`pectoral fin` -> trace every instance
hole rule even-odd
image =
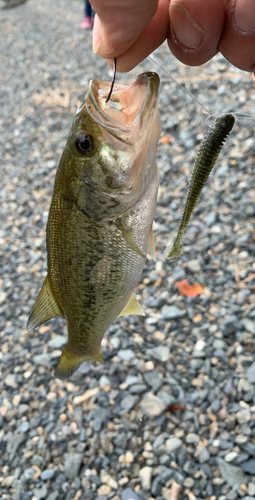
[[[145,314],[136,298],[136,297],[133,291],[127,303],[119,315],[120,316],[137,314],[135,315],[142,315],[144,316]]]
[[[121,231],[124,238],[129,247],[135,252],[145,258],[147,258],[146,257],[142,251],[140,249],[136,243],[134,237],[132,229],[128,228],[126,228],[124,224],[119,220],[118,221],[117,226]]]
[[[49,320],[53,318],[64,314],[57,303],[52,292],[48,275],[47,275],[41,290],[37,298],[31,313],[28,320],[27,327],[28,330],[32,330]]]
[[[72,376],[73,374],[79,367],[83,362],[91,360],[102,362],[104,361],[102,351],[100,346],[99,350],[95,354],[91,355],[79,356],[72,353],[67,344],[63,350],[58,364],[55,371],[55,376],[61,380],[65,380]]]
[[[155,243],[153,231],[152,225],[149,233],[148,244],[148,252],[153,260],[155,261],[156,260],[155,247]]]

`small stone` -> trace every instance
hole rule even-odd
[[[55,474],[55,470],[53,469],[47,469],[43,471],[42,472],[40,477],[42,481],[46,481],[53,478]]]
[[[128,488],[121,493],[121,500],[141,500],[141,498],[136,495],[136,493],[132,490]]]
[[[72,480],[73,479],[78,476],[83,456],[81,453],[70,453],[65,454],[65,465],[64,463],[66,477]]]
[[[21,422],[17,427],[17,431],[22,434],[26,433],[30,428],[30,425],[28,421],[23,421],[25,422]]]
[[[227,453],[224,458],[226,462],[231,462],[236,459],[236,458],[238,455],[238,453],[234,451],[230,451],[232,452]]]
[[[253,335],[255,334],[255,322],[251,320],[248,318],[243,318],[242,321],[243,327],[244,325],[245,330]]]
[[[151,486],[152,468],[152,467],[147,466],[140,469],[139,474],[140,479],[141,481],[141,485],[143,490],[146,491],[150,490]]]
[[[186,312],[179,309],[178,307],[174,306],[167,306],[169,307],[165,307],[162,312],[162,319],[167,321],[168,320],[172,320],[182,318],[186,313]]]
[[[200,439],[200,438],[197,434],[193,433],[188,433],[186,437],[186,443],[189,444],[193,444],[195,446],[199,443]]]
[[[251,496],[255,497],[255,484],[250,482],[248,485],[248,494]]]
[[[180,448],[182,444],[182,440],[178,438],[174,437],[168,439],[165,444],[166,444],[166,451],[171,453],[171,452],[175,451],[175,450]]]
[[[2,478],[1,485],[3,487],[7,487],[7,488],[11,487],[15,478],[14,475],[12,475]]]
[[[158,345],[160,346],[157,346],[151,350],[152,354],[153,357],[162,362],[165,362],[169,360],[170,352],[170,350],[168,346]]]
[[[40,488],[35,488],[33,489],[33,493],[34,497],[38,500],[44,499],[47,495],[47,486],[45,484]]]
[[[60,335],[55,335],[48,343],[49,347],[53,348],[58,349],[62,347],[67,343],[67,339],[64,336]]]
[[[14,374],[10,374],[10,372],[5,378],[4,380],[5,384],[9,387],[15,388],[17,387],[16,376]]]
[[[132,452],[130,451],[128,451],[124,454],[119,456],[119,461],[125,464],[129,464],[133,462],[134,460],[134,456]]]
[[[153,390],[157,391],[161,386],[163,382],[162,381],[159,377],[158,371],[154,370],[146,373],[145,373],[144,377],[146,382],[151,386]]]
[[[148,392],[143,398],[140,405],[145,414],[151,417],[154,417],[159,415],[164,411],[166,407],[165,403],[161,399],[150,392]]]
[[[255,475],[255,459],[253,458],[251,459],[241,463],[240,465],[243,471],[246,473],[253,475]]]
[[[240,484],[245,483],[245,476],[243,472],[240,468],[233,465],[230,465],[221,458],[218,458],[217,461],[219,469],[221,473],[222,477],[229,485],[229,486],[233,486],[237,483],[240,487]]]
[[[108,495],[111,491],[112,490],[110,486],[105,484],[104,484],[98,488],[97,492],[98,496],[104,495]]]
[[[186,478],[183,484],[185,488],[189,488],[189,489],[193,488],[194,484],[194,479],[190,477]]]
[[[187,268],[188,266],[189,270],[195,273],[201,271],[201,268],[199,260],[195,259],[190,260],[187,264]]]
[[[255,362],[251,364],[247,371],[247,375],[249,382],[254,383],[255,383]]]
[[[220,400],[216,399],[214,400],[213,401],[211,405],[211,412],[215,414],[220,410],[221,406]]]
[[[225,337],[227,337],[231,335],[237,331],[241,329],[241,325],[236,315],[231,315],[227,317],[226,317],[221,324],[221,328],[223,333]]]
[[[237,412],[236,414],[236,418],[238,422],[240,425],[249,422],[251,419],[251,413],[249,409],[247,408],[248,409],[243,409]]]
[[[32,358],[33,363],[37,365],[48,366],[50,364],[51,358],[50,354],[37,354],[39,355],[34,355]]]
[[[136,396],[128,395],[127,396],[123,398],[120,404],[121,408],[126,412],[128,412],[135,407],[139,400],[140,399]]]
[[[201,464],[209,460],[210,456],[210,454],[207,448],[203,446],[202,446],[199,451],[199,463],[201,463]]]
[[[107,377],[104,375],[102,375],[99,381],[99,385],[100,389],[101,389],[107,392],[108,391],[110,390],[111,386],[111,382],[108,377]]]
[[[125,361],[129,361],[133,360],[136,356],[134,352],[132,350],[128,349],[120,349],[122,350],[118,351],[118,357]]]

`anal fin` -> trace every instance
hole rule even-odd
[[[33,308],[28,320],[27,327],[28,330],[32,330],[49,320],[53,318],[64,314],[56,301],[52,292],[48,275],[47,275],[45,279],[44,283],[40,291]]]
[[[132,315],[134,314],[138,315],[142,315],[144,316],[145,314],[136,298],[136,297],[133,291],[127,303],[121,312],[118,317],[126,315]]]

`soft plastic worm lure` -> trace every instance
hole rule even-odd
[[[234,125],[235,119],[233,115],[229,114],[225,114],[217,119],[211,127],[202,142],[196,158],[190,180],[184,208],[179,226],[178,233],[173,245],[167,247],[164,253],[164,257],[169,260],[174,260],[179,258],[182,253],[182,238],[191,216],[199,196],[210,173],[214,165],[225,140],[232,129]]]

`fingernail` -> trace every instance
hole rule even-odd
[[[180,4],[170,2],[170,16],[172,28],[173,35],[177,42],[188,49],[194,49],[198,47],[202,40],[204,32],[202,28],[197,24],[186,9]]]
[[[93,30],[93,51],[96,55],[99,51],[100,47],[100,29],[101,31],[100,21],[97,15],[95,15]]]
[[[240,30],[246,33],[252,33],[255,29],[255,5],[254,0],[236,0],[234,8],[234,17],[236,25]]]

